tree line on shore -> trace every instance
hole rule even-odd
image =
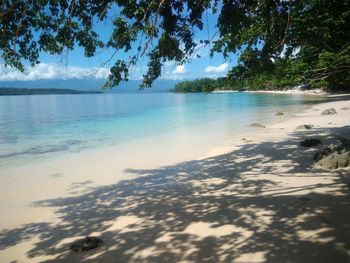
[[[192,80],[183,81],[176,84],[174,88],[170,91],[177,93],[194,93],[205,92],[207,93],[212,92],[215,90],[233,90],[240,91],[244,89],[242,84],[244,83],[233,80],[231,80],[226,77],[222,77],[220,78],[214,79],[208,78],[204,78]]]

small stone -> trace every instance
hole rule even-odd
[[[314,125],[306,124],[302,124],[304,125],[300,125],[295,129],[298,130],[308,130],[314,128]]]
[[[283,112],[279,112],[279,111],[275,113],[275,116],[281,116],[285,114]]]
[[[322,144],[322,143],[319,139],[315,138],[310,138],[306,139],[300,142],[300,146],[307,147],[311,147],[319,145],[317,144]]]
[[[104,244],[102,240],[96,237],[92,237],[88,236],[86,237],[78,240],[73,243],[70,247],[71,250],[77,253],[90,250],[95,249],[99,247]]]
[[[340,109],[342,110],[350,110],[350,107],[344,107],[342,108]]]
[[[253,123],[249,125],[249,127],[260,128],[265,128],[265,126],[258,123]]]
[[[254,140],[243,138],[242,137],[242,141],[246,143],[252,143],[253,141]]]
[[[332,115],[337,114],[336,110],[333,108],[329,108],[331,109],[327,109],[322,112],[321,115]]]

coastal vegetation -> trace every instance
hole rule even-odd
[[[319,0],[281,1],[274,0],[234,1],[205,0],[199,1],[186,0],[182,1],[159,0],[155,1],[142,0],[138,1],[129,0],[125,1],[27,1],[20,1],[4,1],[0,13],[0,45],[1,57],[6,65],[24,71],[24,61],[29,62],[32,66],[40,62],[40,55],[44,52],[51,54],[64,54],[78,45],[84,48],[86,57],[92,57],[102,49],[114,50],[113,54],[103,65],[112,62],[110,73],[104,88],[113,88],[124,80],[128,80],[131,68],[136,65],[141,57],[145,57],[149,64],[140,87],[149,87],[162,73],[162,67],[168,60],[182,65],[195,56],[199,45],[211,45],[211,54],[222,53],[225,59],[229,59],[234,54],[238,55],[238,62],[228,73],[227,78],[241,82],[253,89],[289,87],[302,84],[339,90],[350,89],[350,0],[337,1]],[[218,32],[196,40],[196,33],[209,26],[207,16],[209,11],[218,17],[216,24]],[[103,23],[112,19],[110,36],[102,38],[94,29],[94,24]],[[128,56],[117,56],[125,52]]]
[[[244,88],[243,87],[242,83],[237,81],[231,80],[225,77],[214,79],[208,78],[198,79],[190,81],[184,81],[180,82],[175,85],[174,89],[170,90],[173,92],[182,93],[184,93],[211,92],[215,90],[233,90],[240,91]]]

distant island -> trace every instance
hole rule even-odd
[[[65,89],[45,88],[32,89],[30,88],[16,88],[0,87],[0,96],[13,95],[42,95],[63,94],[100,94],[103,92],[99,91],[85,91],[79,90]]]

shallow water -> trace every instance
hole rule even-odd
[[[77,152],[109,145],[125,144],[146,138],[156,141],[159,136],[166,136],[184,142],[190,147],[191,141],[204,144],[207,138],[228,138],[234,134],[244,131],[251,122],[267,123],[278,118],[274,116],[276,110],[285,111],[291,114],[299,110],[301,105],[306,105],[315,102],[315,97],[296,95],[235,93],[205,94],[187,94],[155,93],[149,94],[136,93],[132,94],[109,94],[8,96],[0,97],[0,166],[9,166],[38,161],[56,157],[71,152]],[[169,147],[174,142],[169,141]]]

